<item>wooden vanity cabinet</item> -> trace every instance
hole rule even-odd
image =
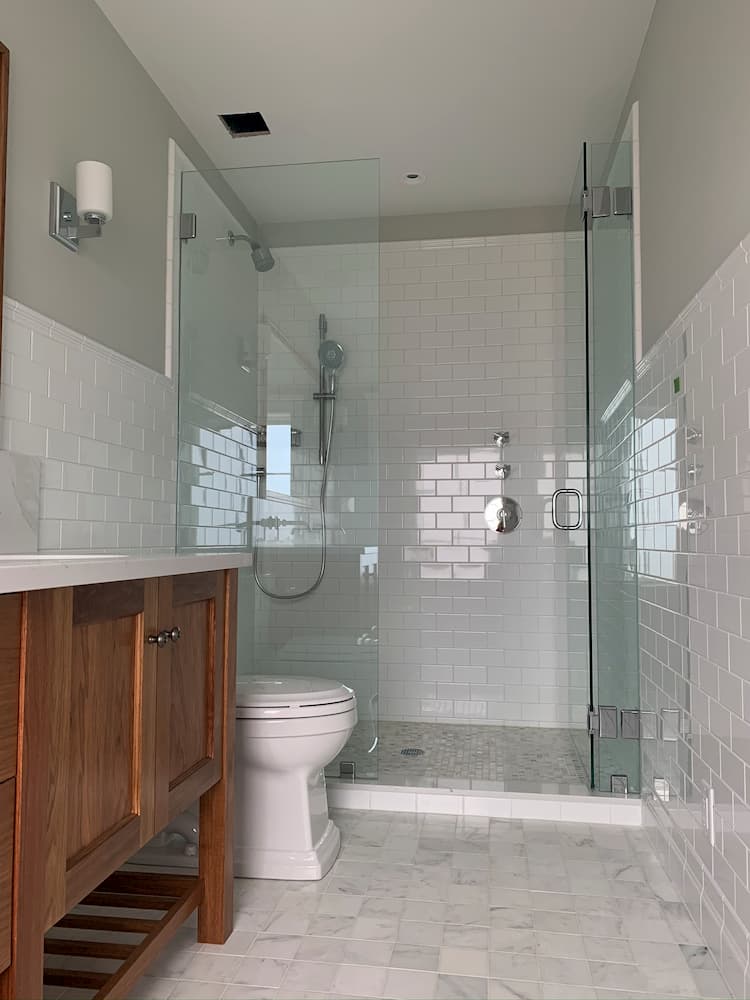
[[[0,973],[11,965],[12,875],[14,854],[15,793],[16,787],[18,729],[21,631],[23,607],[21,595],[0,595]]]
[[[0,999],[41,997],[43,935],[85,897],[101,890],[108,877],[195,799],[201,802],[200,884],[191,898],[199,904],[199,939],[221,944],[232,930],[232,743],[234,708],[236,570],[30,592],[18,597],[19,634],[23,651],[17,845],[14,868],[17,906],[13,916],[14,966],[0,981]],[[0,782],[0,891],[3,884],[6,839],[4,785]],[[0,708],[0,779],[9,770],[4,758],[6,724]],[[0,973],[3,968],[3,913],[0,901]],[[0,691],[4,691],[2,668],[3,645],[0,638]]]

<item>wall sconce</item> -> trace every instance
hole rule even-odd
[[[81,161],[76,164],[76,195],[71,194],[55,182],[50,182],[50,208],[49,235],[72,251],[78,252],[80,239],[102,236],[102,226],[112,218],[112,171],[108,165],[97,161]]]

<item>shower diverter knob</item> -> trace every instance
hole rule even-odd
[[[522,511],[518,502],[509,497],[502,496],[491,499],[485,509],[484,515],[487,527],[498,533],[509,533],[517,528],[522,518]]]

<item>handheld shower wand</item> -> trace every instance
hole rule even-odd
[[[318,323],[320,372],[319,391],[312,395],[319,405],[319,460],[322,470],[319,498],[321,519],[321,550],[319,571],[316,580],[306,590],[289,594],[278,594],[267,589],[261,579],[258,545],[254,545],[253,573],[257,586],[268,597],[283,600],[291,600],[301,598],[315,591],[324,578],[327,560],[327,502],[326,498],[330,461],[330,455],[335,419],[336,393],[336,373],[344,362],[345,354],[343,347],[337,342],[326,338],[328,327],[326,316],[320,313]]]

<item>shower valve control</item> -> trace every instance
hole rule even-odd
[[[506,431],[498,431],[493,433],[493,443],[501,448],[509,443],[510,439],[510,432]]]

